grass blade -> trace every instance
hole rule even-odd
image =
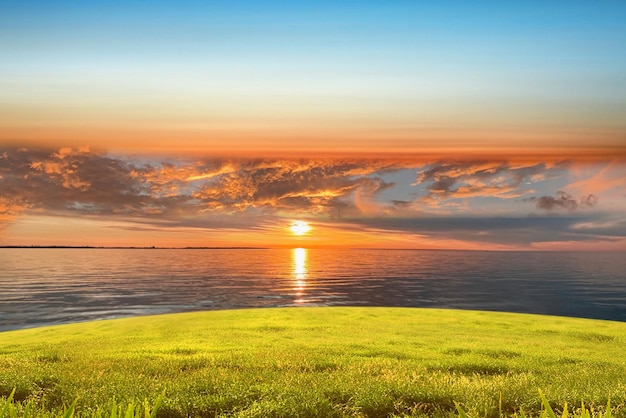
[[[33,418],[36,416],[34,412],[33,414],[33,400],[29,401],[25,407],[24,412],[24,418],[31,418],[31,415]]]
[[[591,418],[591,415],[589,410],[585,408],[584,402],[581,402],[581,418]]]
[[[539,393],[548,418],[557,418],[555,414],[548,401],[541,390],[539,390]]]
[[[65,412],[63,415],[63,418],[72,418],[74,414],[75,410],[76,402],[77,404],[77,399],[75,399],[73,403],[70,406]]]
[[[135,414],[135,406],[133,402],[131,402],[128,406],[128,407],[124,416],[124,418],[134,418]]]
[[[118,408],[118,407],[116,402],[114,398],[113,401],[111,403],[111,410],[109,418],[117,418]]]
[[[520,418],[526,418],[526,416],[523,410],[524,409],[520,407]]]
[[[163,402],[165,397],[165,390],[163,390],[163,391],[157,398],[154,403],[152,411],[149,417],[150,418],[156,418],[157,410],[159,409]]]
[[[455,401],[455,406],[459,414],[459,418],[469,418],[462,408],[461,407],[459,403]]]
[[[117,418],[117,405],[113,404],[111,411],[110,416],[109,418]]]
[[[6,399],[1,411],[0,412],[0,417],[4,417],[9,407],[12,403],[16,388],[14,388],[7,399]]]

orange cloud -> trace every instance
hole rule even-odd
[[[365,237],[394,247],[418,243],[439,248],[434,242],[466,242],[465,249],[480,243],[492,246],[527,246],[561,237],[578,241],[615,241],[626,234],[622,227],[610,232],[601,226],[621,221],[619,200],[598,196],[603,208],[591,194],[558,194],[577,165],[563,162],[499,161],[442,161],[426,163],[405,158],[386,159],[280,158],[237,159],[229,158],[164,158],[115,155],[78,148],[46,149],[0,149],[0,224],[7,224],[34,214],[43,219],[84,220],[80,230],[86,230],[88,224],[99,222],[99,235],[108,239],[126,234],[129,241],[134,231],[155,241],[158,231],[196,243],[193,233],[218,235],[223,242],[234,243],[292,242],[282,239],[285,220],[300,218],[319,223],[330,231],[340,224],[346,231],[322,239],[319,233],[315,246],[352,242],[359,246],[367,245]],[[608,180],[615,181],[605,192],[618,193],[623,180],[618,174],[624,167],[618,164],[579,172],[577,185],[597,185]],[[123,229],[118,235],[108,233],[106,228]]]
[[[140,215],[176,218],[214,211],[229,213],[253,210],[263,211],[267,210],[292,212],[325,213],[337,208],[358,211],[354,196],[358,189],[361,207],[363,191],[368,184],[378,185],[367,193],[372,196],[384,182],[363,177],[393,167],[393,163],[381,161],[305,160],[285,159],[227,160],[209,159],[203,160],[172,159],[165,161],[113,157],[106,154],[68,148],[56,150],[31,149],[4,151],[4,175],[2,187],[34,207],[79,214],[120,215],[133,216]]]
[[[577,167],[577,173],[584,177],[567,186],[565,190],[572,193],[579,194],[594,194],[599,195],[608,192],[615,192],[626,197],[626,165],[618,160],[613,159],[598,170],[596,165],[591,166],[587,165],[581,165]],[[590,169],[595,172],[590,178],[587,173]]]
[[[16,199],[10,200],[4,197],[0,196],[0,227],[14,219],[27,210],[29,206],[26,202]]]
[[[412,185],[420,187],[426,191],[414,201],[415,205],[430,213],[449,214],[453,212],[469,212],[467,201],[473,198],[495,198],[503,200],[512,200],[535,194],[535,184],[560,175],[567,169],[569,163],[541,162],[519,162],[515,163],[503,161],[490,162],[486,161],[444,161],[429,164],[418,170],[416,180]]]

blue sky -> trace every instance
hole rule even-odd
[[[626,44],[626,5],[620,1],[521,2],[381,2],[153,2],[3,2],[0,8],[0,87],[5,118],[0,118],[4,139],[81,143],[91,128],[90,142],[105,141],[92,131],[116,128],[107,144],[148,143],[151,127],[166,129],[197,148],[216,146],[215,136],[222,134],[244,146],[255,135],[271,149],[285,147],[289,137],[300,136],[333,149],[333,143],[344,141],[347,148],[358,143],[358,137],[373,136],[367,147],[380,151],[383,138],[394,150],[410,144],[414,150],[428,143],[427,138],[440,135],[445,146],[472,145],[481,134],[486,145],[541,146],[546,137],[558,144],[583,145],[593,139],[601,146],[614,146],[626,130],[626,59],[623,51]],[[153,144],[167,145],[167,138],[152,139]],[[139,130],[141,139],[131,137]]]

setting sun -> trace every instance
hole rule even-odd
[[[293,235],[299,236],[303,235],[310,231],[311,229],[310,225],[306,222],[302,221],[294,221],[289,228]]]

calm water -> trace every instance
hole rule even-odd
[[[626,321],[626,253],[467,252],[463,251],[369,250],[132,250],[94,249],[0,249],[0,330],[118,317],[186,311],[255,307],[350,305],[355,306],[397,306],[458,308],[547,314]]]

